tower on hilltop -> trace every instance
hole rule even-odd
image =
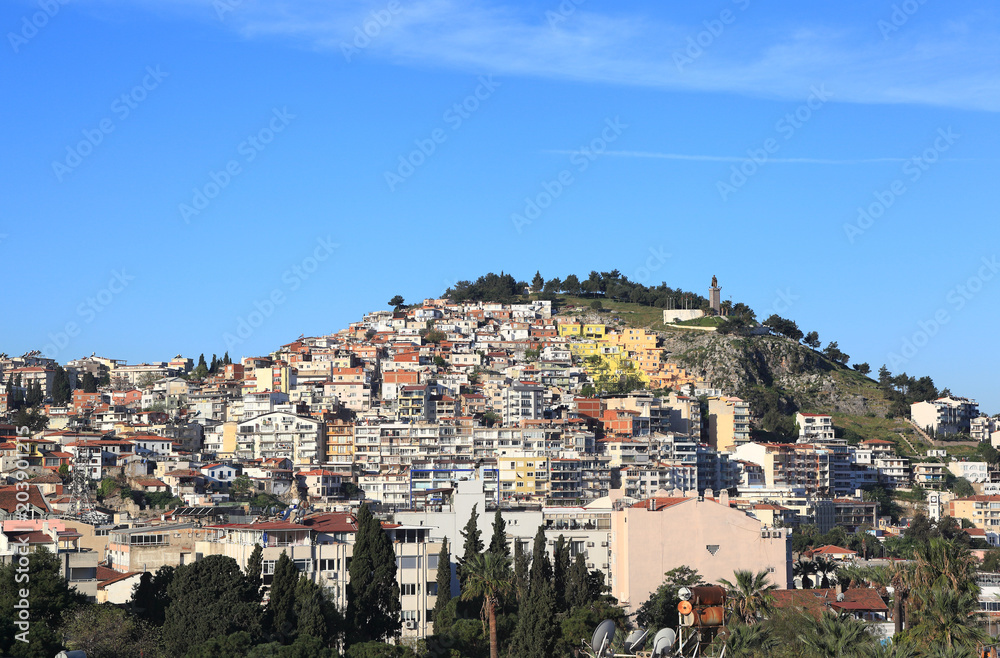
[[[722,288],[718,286],[717,276],[713,275],[710,288],[709,289],[709,300],[710,306],[718,315],[721,311],[720,293]]]

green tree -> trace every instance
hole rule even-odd
[[[397,636],[401,628],[399,591],[395,553],[388,537],[377,518],[373,516],[367,504],[362,504],[356,517],[357,527],[353,556],[349,570],[350,581],[347,587],[348,601],[346,617],[349,644],[378,641]]]
[[[558,628],[555,616],[556,606],[556,597],[551,583],[552,566],[545,548],[544,528],[540,526],[535,538],[528,590],[524,599],[518,607],[517,622],[511,642],[510,654],[517,657],[536,658],[548,658],[553,655],[555,641],[558,634]]]
[[[777,333],[793,340],[798,341],[803,338],[803,334],[795,322],[781,317],[776,314],[773,314],[761,324],[772,329]]]
[[[583,553],[578,553],[570,569],[565,592],[566,607],[571,610],[575,608],[588,605],[592,601],[589,583],[589,572],[586,565],[586,561]]]
[[[497,611],[513,590],[510,560],[506,555],[489,552],[473,555],[466,564],[466,582],[461,595],[462,600],[468,601],[483,598],[482,614],[484,622],[484,626],[488,624],[490,651],[490,658],[499,658],[499,647],[497,635]]]
[[[817,332],[813,331],[806,333],[803,343],[815,350],[819,348],[821,344],[819,337]]]
[[[727,591],[727,601],[731,614],[745,624],[751,625],[756,623],[768,613],[773,603],[772,591],[776,589],[776,585],[769,582],[767,571],[763,570],[755,573],[748,570],[736,570],[734,573],[735,583],[723,578],[718,581]]]
[[[847,616],[839,617],[831,613],[823,613],[817,618],[806,615],[802,618],[804,627],[798,636],[801,643],[820,658],[859,658],[869,655],[876,643],[875,637],[870,633],[866,623]]]
[[[328,631],[326,617],[324,610],[325,602],[322,588],[309,580],[307,576],[301,576],[295,590],[294,603],[294,618],[296,622],[296,637],[310,636],[322,639],[326,638]]]
[[[170,600],[168,593],[168,586],[173,581],[176,571],[174,567],[165,565],[161,567],[153,574],[145,571],[140,577],[139,582],[134,585],[130,605],[133,614],[155,626],[163,625]]]
[[[974,495],[975,493],[971,483],[965,478],[959,478],[955,479],[952,490],[957,497],[966,497]]]
[[[405,304],[405,300],[402,296],[397,294],[390,299],[388,303],[389,306],[393,306],[396,310],[400,310]]]
[[[54,404],[59,405],[64,405],[72,398],[72,391],[68,375],[61,365],[57,365],[55,371],[52,394]]]
[[[845,366],[848,362],[850,357],[840,350],[837,342],[833,341],[828,344],[826,348],[823,349],[823,353],[830,359]]]
[[[866,362],[862,362],[864,363],[856,364],[853,366],[855,370],[864,375],[868,375],[871,371],[871,366]]]
[[[668,627],[674,628],[678,625],[679,619],[676,605],[681,601],[677,593],[681,587],[690,587],[705,584],[697,571],[686,566],[681,566],[664,573],[664,581],[638,609],[636,619],[637,623],[653,632],[657,629]]]
[[[526,598],[529,586],[529,573],[531,558],[530,554],[524,550],[523,542],[516,538],[514,545],[514,579],[517,601],[520,603]]]
[[[294,635],[296,627],[294,614],[295,610],[295,595],[299,577],[299,573],[294,564],[285,551],[282,552],[275,564],[273,579],[270,590],[270,596],[267,608],[267,617],[273,639],[285,644],[291,641]]]
[[[62,629],[67,648],[84,651],[88,657],[99,658],[112,658],[138,656],[153,657],[161,655],[159,644],[159,630],[111,604],[82,606],[67,614]]]
[[[461,533],[464,539],[463,550],[463,556],[458,560],[458,564],[456,570],[458,576],[460,588],[464,590],[464,564],[474,555],[481,553],[484,549],[484,545],[478,525],[479,515],[477,509],[477,504],[474,504],[471,511],[470,517]]]
[[[764,624],[758,624],[748,625],[743,623],[731,621],[727,626],[724,640],[726,648],[726,656],[733,658],[751,658],[770,655],[772,650],[777,646],[777,642],[773,636],[769,627]]]
[[[509,547],[507,542],[506,523],[499,508],[495,512],[494,520],[492,524],[493,533],[492,533],[490,545],[488,550],[493,554],[509,558],[511,557]]]
[[[259,602],[235,560],[227,556],[213,555],[191,564],[178,567],[174,577],[166,589],[171,604],[167,607],[163,629],[163,643],[172,655],[182,655],[213,637],[243,631],[255,638],[260,637],[262,613]]]
[[[536,273],[533,278],[531,283],[531,287],[534,292],[542,292],[544,285],[544,280],[539,271],[536,270]]]
[[[13,561],[0,567],[0,654],[16,656],[53,656],[61,650],[61,640],[58,632],[64,614],[69,614],[85,603],[86,598],[68,585],[66,579],[60,575],[60,559],[42,546],[27,557],[27,565]],[[21,594],[23,589],[28,589],[27,603],[30,617],[28,627],[19,627],[20,618]]]
[[[553,587],[556,595],[557,611],[562,612],[568,608],[566,595],[569,575],[571,566],[570,555],[570,547],[563,535],[559,535],[554,546],[553,553]]]
[[[571,274],[564,279],[562,284],[562,288],[568,295],[579,295],[581,291],[580,283],[578,278],[575,274]]]
[[[451,557],[448,548],[448,541],[445,537],[438,555],[438,563],[436,575],[437,595],[434,611],[434,630],[436,634],[448,631],[447,629],[440,627],[438,621],[441,615],[441,613],[451,600],[452,577],[451,570]]]
[[[261,544],[256,543],[248,559],[246,570],[246,577],[249,588],[254,592],[259,601],[263,584],[262,576],[263,558],[263,550]]]

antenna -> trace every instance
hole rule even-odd
[[[630,633],[625,642],[624,647],[624,653],[633,655],[642,648],[648,635],[648,631],[640,627]]]
[[[666,658],[670,650],[673,646],[676,640],[676,634],[674,630],[669,628],[663,628],[658,631],[654,637],[652,653],[652,658]]]
[[[601,658],[610,655],[611,641],[612,643],[615,633],[615,623],[611,620],[604,620],[598,626],[591,641],[591,647],[596,657]]]

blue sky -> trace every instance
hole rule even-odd
[[[4,2],[0,72],[5,83],[0,251],[7,273],[0,300],[5,311],[0,350],[15,354],[39,348],[63,361],[93,352],[134,362],[205,353],[261,354],[299,336],[334,332],[398,293],[411,300],[439,294],[452,282],[503,269],[525,279],[616,269],[633,279],[704,292],[714,273],[728,298],[794,319],[860,361],[921,375],[1000,412],[994,337],[998,318],[997,217],[1000,87],[998,9],[989,2],[842,2],[831,8],[742,0],[677,7],[655,2],[490,2],[441,0],[354,2],[216,0]]]

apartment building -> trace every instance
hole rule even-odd
[[[795,422],[799,429],[799,442],[827,441],[836,438],[831,415],[796,412]]]
[[[295,464],[312,464],[320,462],[320,456],[325,454],[325,425],[321,422],[286,412],[277,411],[254,417],[245,418],[238,426],[237,441],[237,457],[244,459],[283,457],[290,457]]]
[[[975,495],[964,498],[955,498],[948,503],[948,509],[949,515],[957,519],[965,519],[971,522],[977,528],[987,531],[997,531],[1000,527],[1000,495]]]
[[[738,397],[730,396],[726,397],[713,397],[708,399],[708,434],[709,444],[718,451],[730,451],[735,448],[750,442],[750,413],[749,404]]]
[[[911,420],[929,433],[943,435],[961,433],[970,433],[972,421],[980,415],[977,401],[966,398],[954,396],[949,396],[930,401],[911,404]]]
[[[517,426],[524,420],[530,420],[543,418],[544,412],[544,387],[535,384],[517,383],[503,388],[501,394],[501,414],[504,425]]]

